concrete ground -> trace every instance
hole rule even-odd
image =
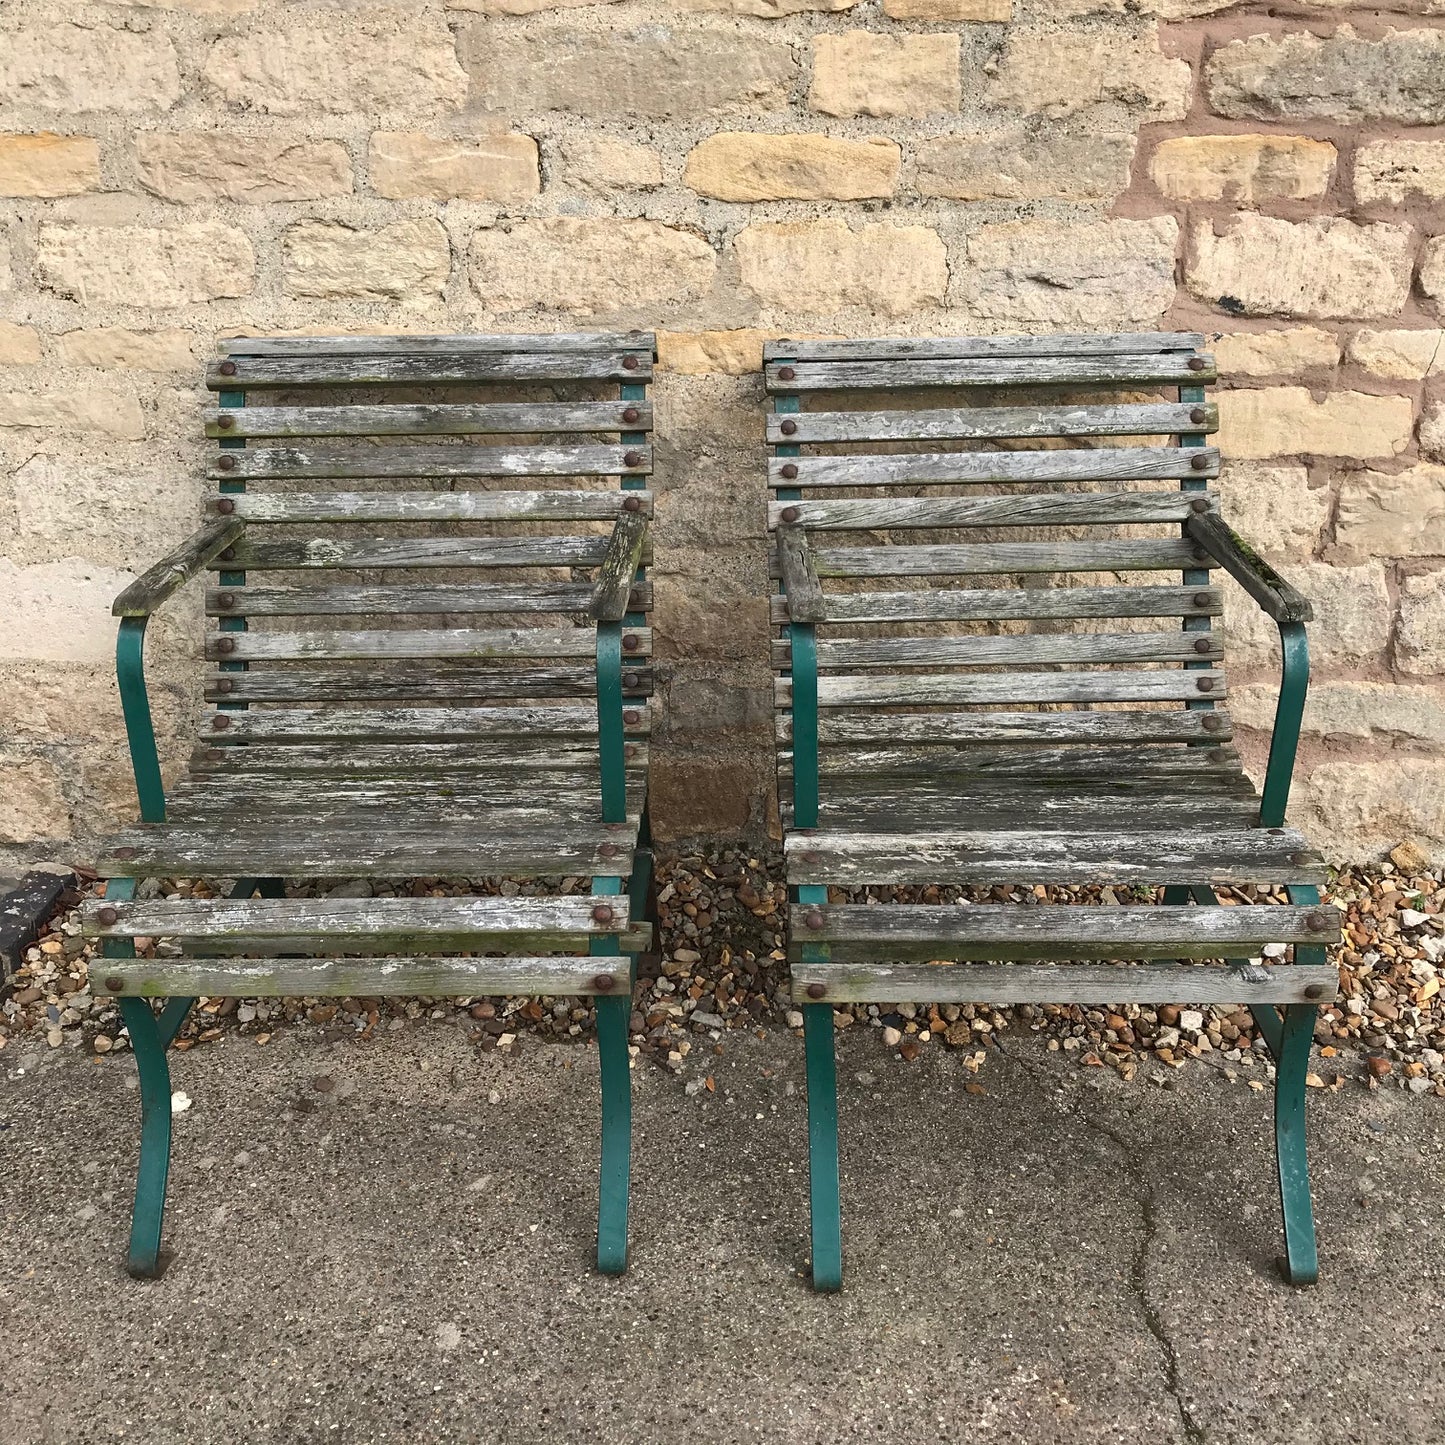
[[[0,1099],[0,1442],[38,1442],[505,1442],[990,1441],[1431,1442],[1445,1440],[1445,1115],[1441,1100],[1351,1087],[1309,1099],[1324,1282],[1303,1292],[1277,1282],[1279,1229],[1269,1141],[1270,1098],[1195,1066],[1166,1090],[1074,1068],[1024,1042],[984,1066],[975,1095],[960,1055],[933,1048],[913,1067],[892,1061],[863,1030],[841,1036],[847,1288],[820,1298],[807,1285],[805,1117],[800,1043],[786,1034],[728,1036],[722,1057],[705,1054],[717,1091],[687,1096],[683,1082],[649,1066],[637,1071],[633,1260],[625,1279],[591,1270],[597,1106],[595,1050],[524,1042],[518,1057],[478,1053],[453,1026],[434,1023],[361,1044],[283,1030],[265,1049],[236,1038],[174,1058],[174,1083],[195,1101],[178,1120],[165,1277],[137,1284],[121,1270],[138,1120],[132,1059],[82,1057],[11,1041]]]

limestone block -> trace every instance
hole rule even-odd
[[[85,663],[110,667],[114,665],[116,622],[110,611],[114,599],[134,578],[134,573],[68,555],[57,560],[28,565],[0,556],[0,592],[6,599],[8,622],[0,637],[0,661],[38,660],[50,664]],[[71,731],[61,723],[60,733]]]
[[[1312,602],[1315,618],[1308,631],[1312,664],[1321,667],[1356,667],[1380,660],[1388,641],[1393,614],[1383,567],[1377,563],[1345,567],[1319,561],[1271,557],[1284,576]],[[1233,581],[1227,581],[1225,628],[1227,639],[1226,655],[1237,666],[1264,667],[1278,664],[1278,626]]]
[[[52,388],[42,391],[0,391],[0,433],[11,431],[23,433],[80,432],[106,435],[121,440],[142,438],[145,434],[144,416],[135,397],[121,394],[113,395],[96,392],[64,392]]]
[[[1173,138],[1161,142],[1150,162],[1150,176],[1163,195],[1175,200],[1227,200],[1248,206],[1279,199],[1313,199],[1322,196],[1330,184],[1338,155],[1333,144],[1300,136],[1254,135],[1203,135]]]
[[[65,839],[71,837],[71,820],[60,779],[54,767],[48,761],[36,758],[25,759],[12,756],[0,760],[0,843],[14,844],[53,839]]]
[[[1303,733],[1346,739],[1399,738],[1445,746],[1445,694],[1428,686],[1360,681],[1316,681],[1311,684],[1302,725]],[[1229,706],[1238,724],[1267,731],[1271,727],[1279,689],[1273,684],[1252,684],[1232,689]]]
[[[702,195],[733,202],[786,199],[854,200],[892,196],[897,183],[902,154],[896,142],[881,138],[857,141],[814,135],[719,132],[704,139],[688,156],[683,178],[685,184]]]
[[[1243,461],[1226,454],[1218,486],[1226,519],[1235,530],[1267,556],[1285,558],[1309,557],[1318,542],[1330,511],[1330,497],[1326,487],[1312,487],[1306,467],[1296,464]]]
[[[375,231],[358,229],[340,222],[303,221],[285,231],[282,242],[286,291],[292,296],[400,300],[441,295],[450,272],[450,241],[443,226],[429,217],[398,221]]]
[[[659,331],[657,335],[659,369],[690,375],[722,374],[739,376],[756,374],[761,368],[764,343],[779,334],[755,328],[741,328],[732,330],[693,332]]]
[[[568,184],[604,197],[616,190],[639,190],[654,189],[662,185],[664,180],[661,155],[650,147],[615,137],[587,132],[565,138],[560,144],[564,177]]]
[[[0,104],[79,113],[106,111],[128,113],[170,109],[181,97],[181,84],[178,57],[172,41],[162,30],[132,31],[104,24],[84,25],[67,23],[58,18],[5,32],[0,51]]]
[[[257,204],[315,199],[350,193],[353,187],[351,161],[344,147],[336,141],[294,141],[226,132],[191,131],[183,132],[140,132],[135,138],[136,174],[142,187],[172,202],[187,203],[221,200]]]
[[[1210,344],[1222,377],[1290,376],[1313,370],[1336,367],[1340,359],[1340,344],[1333,334],[1314,327],[1273,328],[1267,331],[1226,333]]]
[[[1429,241],[1423,250],[1419,274],[1420,289],[1434,304],[1437,311],[1445,312],[1445,236],[1438,236]]]
[[[1216,441],[1228,458],[1247,459],[1299,455],[1375,458],[1396,455],[1409,445],[1413,428],[1413,406],[1407,397],[1377,396],[1351,391],[1328,391],[1318,400],[1304,387],[1273,387],[1254,390],[1231,390],[1218,395],[1221,424]]]
[[[1420,443],[1422,454],[1435,460],[1445,462],[1445,401],[1436,400],[1427,405],[1420,422]]]
[[[39,334],[32,327],[6,321],[0,321],[0,365],[30,365],[37,364],[43,359]]]
[[[1445,140],[1384,140],[1361,146],[1356,152],[1354,170],[1355,199],[1363,203],[1404,204],[1407,199],[1430,202],[1445,200]]]
[[[1445,570],[1434,570],[1402,578],[1400,586],[1400,625],[1399,636],[1401,669],[1409,673],[1439,676],[1445,673]],[[1442,698],[1442,712],[1445,712],[1445,698]]]
[[[78,194],[98,188],[100,183],[100,157],[98,144],[92,137],[41,132],[29,134],[0,134],[0,195],[29,198],[53,198]]]
[[[936,32],[891,36],[854,29],[837,35],[819,34],[813,40],[813,77],[807,104],[816,112],[841,117],[868,116],[901,116],[922,117],[958,110],[961,96],[959,69],[960,46],[958,36]]]
[[[1128,188],[1136,139],[1131,133],[1093,133],[1063,127],[1042,129],[1020,125],[990,130],[919,139],[916,145],[918,189],[922,195],[964,200],[1010,199],[1023,200],[1043,199],[1086,200],[1108,199]]]
[[[188,370],[195,365],[194,338],[191,333],[175,329],[142,332],[116,326],[67,331],[56,338],[59,360],[69,366],[89,366],[108,369],[168,371]]]
[[[883,11],[890,19],[938,22],[1008,22],[1012,17],[1012,0],[883,0]]]
[[[1349,359],[1372,375],[1388,379],[1417,381],[1445,372],[1445,331],[1433,329],[1372,330],[1363,328],[1351,338],[1348,350]]]
[[[214,221],[196,221],[169,227],[41,224],[35,248],[36,277],[42,289],[85,304],[113,304],[153,307],[179,306],[250,294],[254,280],[255,260],[251,244],[243,230]]]
[[[1296,820],[1327,857],[1345,863],[1378,858],[1403,841],[1410,841],[1434,856],[1445,850],[1445,792],[1439,781],[1445,758],[1387,754],[1372,760],[1323,762],[1312,767],[1300,780],[1299,807],[1290,809]]]
[[[537,142],[529,136],[516,133],[471,138],[431,136],[414,132],[376,132],[371,137],[368,156],[369,183],[376,194],[393,199],[419,199],[518,202],[534,197],[541,190]]]
[[[1341,482],[1336,523],[1336,543],[1342,551],[1382,557],[1439,556],[1445,536],[1445,466],[1423,461],[1396,474],[1370,470],[1348,473]]]

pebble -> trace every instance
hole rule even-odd
[[[900,1030],[891,1026],[885,1026],[882,1030],[882,1041],[885,1048],[891,1050],[895,1049],[901,1044],[903,1036]]]

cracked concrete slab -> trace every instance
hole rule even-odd
[[[1351,1090],[1310,1100],[1324,1279],[1309,1292],[1282,1285],[1268,1098],[1195,1067],[1161,1090],[1074,1068],[1030,1043],[1011,1043],[974,1078],[958,1055],[934,1049],[905,1067],[861,1029],[839,1036],[846,1282],[842,1296],[816,1297],[806,1285],[806,1147],[801,1044],[784,1033],[728,1035],[723,1055],[705,1058],[717,1090],[686,1097],[682,1082],[649,1067],[637,1071],[633,1257],[623,1280],[591,1270],[597,1126],[596,1056],[590,1048],[525,1042],[521,1058],[477,1053],[453,1026],[426,1025],[364,1045],[284,1031],[265,1049],[235,1039],[174,1058],[174,1080],[195,1102],[178,1120],[165,1277],[137,1284],[121,1268],[138,1122],[133,1062],[10,1046],[0,1098],[0,1315],[6,1322],[4,1445],[92,1442],[331,1441],[825,1442],[862,1441],[1438,1442],[1444,1413],[1445,1110],[1436,1099]]]

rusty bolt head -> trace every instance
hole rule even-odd
[[[214,731],[225,731],[230,727],[231,721],[229,717],[223,714],[219,714],[212,718],[211,726]]]
[[[1206,693],[1213,691],[1215,683],[1212,678],[1205,677],[1198,679],[1196,684],[1198,691]]]
[[[211,748],[206,750],[205,755],[208,761],[221,761],[225,756],[225,750],[218,748]]]
[[[611,975],[599,974],[593,978],[593,987],[600,993],[610,993],[614,987],[615,981]]]
[[[822,999],[825,995],[826,991],[825,985],[821,983],[815,982],[807,985],[806,992],[809,998],[816,1000]]]
[[[781,520],[786,523],[793,523],[797,521],[801,515],[800,507],[790,506],[783,509],[780,515]]]
[[[224,454],[218,458],[217,466],[220,470],[228,472],[232,471],[236,468],[237,462],[235,456],[228,454]]]
[[[623,357],[621,365],[624,370],[632,371],[638,369],[639,361],[635,356],[628,355]]]
[[[1219,731],[1222,725],[1222,720],[1215,714],[1206,714],[1202,721],[1202,725],[1205,731],[1211,732],[1215,732]]]
[[[1202,608],[1209,606],[1212,601],[1211,594],[1206,592],[1198,592],[1193,595],[1192,600],[1194,606]]]
[[[226,547],[219,555],[221,561],[233,561],[236,555],[234,547]]]
[[[218,499],[215,505],[215,510],[222,515],[229,515],[234,513],[235,509],[235,503],[233,499],[225,497]]]
[[[125,987],[125,983],[124,979],[118,976],[109,976],[105,978],[104,983],[107,992],[114,994],[122,993]]]
[[[789,419],[782,421],[780,428],[782,434],[790,436],[796,434],[798,428],[796,421]]]
[[[635,651],[639,649],[641,645],[641,640],[638,634],[624,634],[621,640],[622,648],[627,651]]]
[[[1291,860],[1296,866],[1303,867],[1307,866],[1316,860],[1309,853],[1303,852],[1292,855]],[[1283,828],[1278,832],[1283,833]]]
[[[1208,499],[1204,497],[1196,497],[1190,501],[1191,510],[1196,513],[1202,513],[1207,512],[1210,508],[1210,504]]]
[[[1201,371],[1206,369],[1207,363],[1203,357],[1193,356],[1188,359],[1187,366],[1191,371]]]
[[[217,680],[214,685],[216,691],[222,694],[228,694],[232,692],[234,688],[234,683],[229,679],[223,678]]]
[[[629,709],[624,711],[623,716],[624,723],[631,725],[637,724],[641,722],[641,711],[634,709]]]
[[[1326,991],[1323,985],[1316,984],[1306,985],[1304,992],[1304,996],[1309,999],[1318,999],[1324,996]]]
[[[118,859],[127,860],[134,858],[138,850],[132,846],[121,846],[114,849],[114,854]]]
[[[822,928],[824,924],[824,917],[820,910],[813,909],[805,917],[805,923],[808,928],[814,930],[818,930]]]
[[[1274,836],[1282,836],[1285,831],[1283,828],[1277,827],[1272,827],[1266,830],[1269,835]]]
[[[1195,653],[1206,654],[1211,650],[1211,643],[1209,639],[1202,637],[1194,642],[1193,646]]]
[[[629,423],[636,423],[640,417],[640,411],[635,407],[629,407],[623,410],[622,417],[623,421]]]
[[[599,856],[610,858],[616,856],[620,850],[618,845],[611,842],[604,842],[599,847]]]
[[[638,512],[642,509],[642,503],[641,499],[635,496],[627,496],[622,503],[622,510],[633,513]]]
[[[781,475],[786,479],[795,479],[798,475],[798,467],[792,463],[787,463],[781,467]]]
[[[591,916],[597,923],[606,924],[612,922],[614,914],[611,906],[604,904],[599,904],[592,909]]]
[[[1211,464],[1211,460],[1207,455],[1199,454],[1191,458],[1191,466],[1193,470],[1202,471],[1208,469]]]
[[[1207,562],[1211,560],[1209,552],[1204,547],[1194,547],[1192,554],[1194,560],[1201,563]]]
[[[635,758],[638,752],[638,748],[636,744],[632,743],[624,744],[624,757],[629,760]]]
[[[218,608],[225,610],[229,610],[235,607],[236,601],[235,595],[230,592],[222,592],[217,595],[216,601]]]
[[[791,381],[795,379],[795,369],[790,366],[779,367],[778,378],[783,381]]]
[[[235,417],[228,414],[222,414],[217,419],[216,426],[221,430],[225,431],[232,430],[235,425]]]
[[[1191,421],[1196,424],[1202,424],[1208,419],[1208,413],[1205,408],[1199,407],[1194,407],[1190,412],[1189,416]]]
[[[821,854],[815,851],[807,851],[802,854],[802,858],[804,862],[814,865],[821,862]]]
[[[1311,932],[1323,932],[1329,928],[1329,919],[1323,911],[1312,911],[1306,915],[1304,920],[1306,928]]]
[[[237,372],[237,367],[235,362],[231,360],[225,360],[220,363],[218,367],[219,374],[225,376],[234,376]]]
[[[234,652],[236,644],[235,639],[229,636],[222,636],[217,638],[215,645],[218,652],[224,654],[228,654]]]
[[[629,672],[624,674],[622,679],[624,686],[631,688],[635,688],[639,686],[641,681],[640,675],[635,672]]]
[[[98,922],[103,926],[112,926],[118,922],[119,915],[117,910],[112,907],[102,907],[97,914]]]
[[[642,454],[636,451],[628,451],[624,456],[623,460],[626,467],[631,468],[635,468],[641,465],[643,460]]]

